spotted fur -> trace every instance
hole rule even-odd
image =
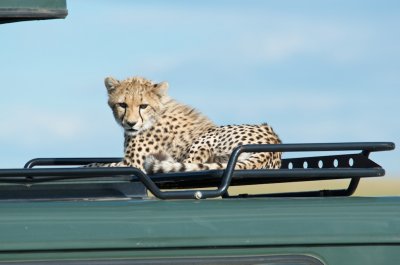
[[[157,84],[140,77],[135,77],[120,81],[108,76],[105,80],[109,98],[108,103],[113,111],[116,120],[125,130],[125,155],[122,162],[109,164],[90,164],[89,167],[98,166],[129,166],[136,167],[150,174],[157,173],[222,169],[226,167],[227,160],[235,147],[246,144],[277,144],[282,142],[268,124],[254,125],[239,125],[217,126],[203,115],[191,107],[178,103],[167,95],[168,84],[164,82]],[[241,154],[235,169],[243,169],[280,168],[281,162],[281,153],[277,152],[273,153],[266,152],[258,153]]]

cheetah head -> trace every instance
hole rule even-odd
[[[107,89],[109,98],[108,103],[113,112],[115,119],[124,129],[126,135],[132,136],[151,128],[157,120],[159,115],[163,109],[163,107],[168,100],[167,91],[168,85],[166,82],[158,83],[153,83],[153,82],[140,77],[129,78],[123,81],[119,81],[111,77],[107,77],[105,80],[105,85]]]

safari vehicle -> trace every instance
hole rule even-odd
[[[96,162],[117,162],[120,158],[41,158],[28,161],[23,169],[0,169],[0,230],[1,234],[0,255],[1,264],[273,264],[398,264],[400,260],[400,197],[351,197],[362,178],[384,176],[385,170],[369,158],[370,152],[392,150],[395,144],[388,142],[352,143],[248,145],[236,147],[225,170],[158,174],[150,176],[135,168],[80,168],[75,166]],[[228,193],[230,186],[322,180],[330,179],[350,179],[347,189],[267,194],[241,194],[233,196]],[[238,157],[242,152],[258,152],[262,151],[304,152],[319,151],[344,151],[348,154],[283,159],[282,168],[278,170],[233,170]]]
[[[120,161],[122,158],[39,158],[28,161],[23,168],[9,169],[0,169],[0,264],[69,264],[272,264],[276,265],[369,264],[400,264],[400,197],[352,197],[363,178],[382,177],[386,173],[382,167],[368,157],[372,152],[393,150],[395,146],[390,142],[366,142],[360,143],[342,143],[255,145],[238,146],[233,152],[225,170],[148,175],[135,168],[83,168],[79,166],[97,162],[103,163]],[[2,23],[37,19],[64,18],[67,14],[65,0],[28,0],[3,0],[0,4],[0,15]],[[291,153],[302,152],[322,152],[327,155],[283,159],[281,170],[234,170],[238,156],[244,152],[264,152],[262,151]],[[294,191],[282,193],[250,193],[249,187],[263,184],[322,181],[343,179],[349,180],[347,188],[330,190]],[[233,195],[230,189],[234,186],[241,186],[241,194]]]

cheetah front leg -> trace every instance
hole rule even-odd
[[[146,158],[150,154],[140,153],[138,152],[134,154],[135,153],[128,152],[127,156],[125,157],[123,161],[114,163],[93,163],[83,166],[84,167],[133,167],[138,169],[144,172],[146,172],[144,166]]]
[[[124,160],[125,161],[110,163],[92,163],[82,166],[85,167],[127,167],[129,166],[127,162]]]
[[[211,170],[222,169],[226,167],[226,163],[216,162],[221,159],[214,160],[217,158],[213,154],[209,146],[205,144],[196,144],[191,146],[189,150],[187,158],[182,161],[176,161],[171,157],[167,155],[161,156],[155,155],[151,155],[146,158],[144,166],[146,171],[150,174],[156,173],[179,172],[195,171],[204,170]]]

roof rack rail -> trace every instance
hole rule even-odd
[[[394,150],[395,146],[393,142],[354,142],[350,143],[319,143],[242,145],[233,150],[225,170],[219,170],[157,174],[149,176],[139,169],[130,167],[108,168],[87,168],[69,167],[85,165],[93,162],[107,163],[121,161],[121,158],[39,158],[28,161],[23,169],[0,169],[0,182],[7,183],[31,184],[57,181],[61,180],[126,177],[129,182],[140,182],[156,197],[160,199],[200,199],[220,197],[229,198],[228,189],[231,186],[293,182],[338,179],[351,179],[348,188],[341,190],[332,190],[249,195],[243,195],[249,197],[268,197],[283,196],[287,197],[300,196],[349,196],[354,193],[361,178],[384,176],[385,170],[369,158],[370,152]],[[269,152],[279,152],[339,151],[362,151],[360,153],[283,159],[281,169],[241,170],[234,169],[240,153]],[[192,190],[198,188],[206,188],[213,187],[215,189],[203,190]],[[168,189],[179,189],[172,191]]]

